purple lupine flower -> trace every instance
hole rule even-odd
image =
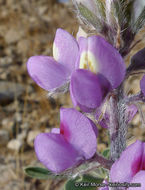
[[[100,106],[107,93],[112,89],[116,88],[120,85],[124,78],[126,70],[125,65],[123,59],[117,50],[112,46],[103,38],[99,36],[92,36],[87,38],[81,37],[80,37],[78,41],[79,45],[79,58],[77,62],[77,68],[84,69],[88,69],[83,71],[79,70],[74,71],[72,75],[70,84],[71,94],[74,106],[78,105],[84,111],[88,111],[94,109],[99,106]],[[92,74],[88,71],[86,70],[91,70]],[[89,86],[90,84],[90,88],[89,90]],[[98,91],[98,94],[94,94],[97,93]]]
[[[141,187],[131,187],[127,190],[135,190],[133,189],[140,190],[144,190],[145,188],[145,143],[138,140],[137,141],[128,147],[127,148],[125,151],[123,151],[119,159],[113,164],[111,169],[110,172],[111,181],[113,182],[117,182],[124,183],[124,182],[131,183],[141,183]]]
[[[96,35],[88,37],[89,38],[80,37],[78,41],[79,45],[80,57],[78,61],[78,67],[81,69],[88,69],[95,73],[95,74],[99,73],[103,75],[110,83],[113,89],[118,87],[120,85],[124,78],[126,70],[126,67],[124,61],[122,57],[117,50],[102,37],[100,36],[94,36]]]
[[[141,90],[145,97],[145,75],[144,75],[140,82],[140,86]]]
[[[53,57],[45,56],[34,56],[30,57],[27,63],[27,66],[28,72],[33,80],[42,88],[48,91],[61,91],[68,82],[70,79],[71,74],[74,69],[75,71],[75,67],[78,56],[79,49],[78,46],[76,39],[66,31],[61,29],[58,29],[56,33],[55,38],[53,45]]]
[[[58,129],[54,128],[51,133],[42,133],[37,136],[34,143],[35,151],[38,158],[47,168],[55,173],[58,173],[77,165],[82,162],[90,158],[95,154],[97,146],[96,139],[98,131],[95,125],[92,121],[76,110],[72,108],[64,109],[63,107],[60,111],[60,119],[61,117],[60,129]]]

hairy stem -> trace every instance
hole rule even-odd
[[[84,163],[83,161],[81,165],[81,162],[79,166],[78,164],[76,167],[72,168],[71,168],[67,170],[63,173],[61,173],[61,175],[70,177],[75,178],[78,176],[80,176],[84,174],[88,173],[95,170],[100,167],[103,167],[109,170],[110,170],[111,167],[113,163],[114,162],[105,158],[101,155],[97,153],[92,157],[92,158],[88,160]],[[79,169],[78,167],[83,166],[84,165],[86,166],[85,169]]]
[[[114,162],[105,158],[101,155],[97,153],[96,153],[94,157],[90,160],[95,161],[96,161],[105,168],[108,169],[110,169],[113,163]]]
[[[112,95],[110,99],[110,129],[111,151],[111,160],[115,161],[116,160],[119,158],[122,152],[126,147],[126,142],[127,126],[125,120],[126,122],[125,110],[126,112],[126,105],[124,100],[123,91],[123,86],[121,85]]]
[[[123,83],[112,95],[110,99],[110,137],[111,144],[110,146],[111,160],[116,161],[120,156],[123,150],[125,150],[126,146],[126,141],[127,129],[125,111],[126,113],[126,105],[123,92]],[[120,188],[118,187],[109,187],[109,190],[120,190]]]

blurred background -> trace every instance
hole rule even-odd
[[[62,0],[58,1],[54,0],[0,0],[0,190],[52,190],[63,189],[64,180],[50,180],[48,181],[32,179],[24,174],[23,169],[27,165],[38,166],[42,165],[37,160],[33,147],[33,141],[37,134],[41,132],[49,132],[52,127],[59,127],[59,109],[61,106],[66,107],[71,107],[72,104],[68,94],[62,95],[55,99],[47,99],[47,92],[38,87],[31,79],[28,75],[26,67],[26,63],[28,58],[33,55],[52,55],[52,45],[55,34],[56,28],[63,28],[75,36],[78,29],[78,25],[71,2],[63,3],[67,0]],[[145,135],[144,128],[139,128],[141,121],[139,115],[136,116],[130,126],[128,138],[135,136],[131,140],[138,138],[143,139]],[[100,128],[100,133],[98,141],[98,149],[100,152],[107,147],[107,130]],[[139,82],[136,76],[130,79],[126,87],[129,93],[135,93],[139,91]],[[144,40],[130,53],[132,54],[145,45]],[[143,31],[138,35],[137,39],[141,38],[144,31]],[[126,64],[129,64],[129,57],[127,57]]]

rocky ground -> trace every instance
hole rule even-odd
[[[27,60],[30,56],[38,54],[51,55],[52,51],[52,44],[56,29],[60,27],[68,31],[73,34],[76,34],[78,28],[78,24],[72,11],[73,10],[71,4],[64,5],[56,2],[53,0],[27,0],[23,1],[17,0],[0,0],[0,189],[7,190],[55,190],[63,188],[63,181],[52,181],[54,180],[45,181],[32,179],[26,176],[23,171],[23,168],[28,165],[40,165],[36,158],[33,146],[33,141],[36,135],[41,132],[48,131],[53,127],[57,127],[59,124],[59,109],[61,106],[68,107],[72,106],[68,95],[58,97],[57,99],[47,99],[47,93],[34,84],[28,75],[26,68],[26,64]],[[133,121],[129,130],[129,138],[133,135],[136,136],[132,140],[136,138],[144,138],[144,128],[139,128],[140,122],[139,114]],[[101,151],[107,146],[107,131],[100,129],[100,136],[98,149]],[[130,88],[130,92],[137,92],[139,89],[139,83],[135,76],[134,81],[131,78],[129,82]],[[145,43],[143,42],[136,48],[141,48]]]

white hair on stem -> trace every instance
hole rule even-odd
[[[111,8],[112,0],[106,0],[106,19],[108,24],[110,24],[111,20]]]

